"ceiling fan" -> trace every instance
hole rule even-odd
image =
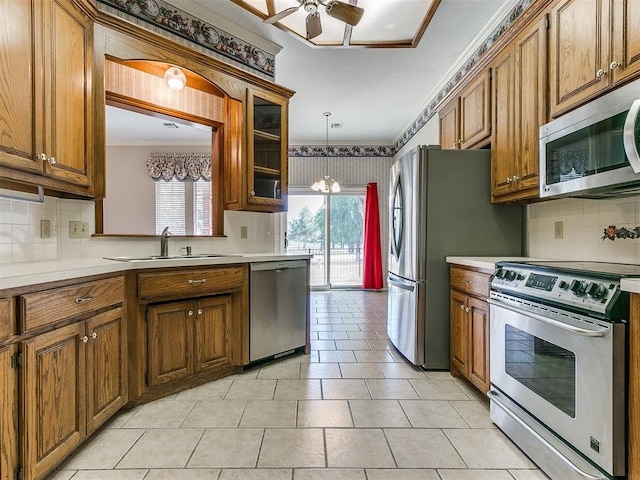
[[[308,14],[306,20],[307,39],[309,40],[321,34],[322,28],[320,16],[318,11],[319,5],[325,6],[326,13],[330,16],[342,21],[352,26],[356,26],[364,14],[364,9],[350,4],[335,0],[332,0],[325,3],[323,0],[297,0],[300,5],[287,8],[280,12],[264,20],[265,23],[274,24],[303,7]]]

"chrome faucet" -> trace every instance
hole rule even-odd
[[[160,256],[164,257],[168,256],[168,238],[173,235],[169,232],[169,227],[165,227],[163,231],[162,232],[160,241],[161,245],[160,250]]]

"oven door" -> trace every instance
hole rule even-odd
[[[549,429],[611,475],[623,475],[625,468],[624,325],[599,322],[498,294],[492,294],[490,313],[490,343],[491,383]],[[518,304],[531,306],[520,308]]]

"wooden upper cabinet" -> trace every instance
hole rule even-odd
[[[459,97],[455,97],[446,104],[439,112],[439,120],[440,144],[443,149],[460,149],[460,141],[459,129],[460,115],[459,117],[460,109],[459,107],[460,101]]]
[[[547,120],[547,37],[546,18],[542,17],[524,31],[493,60],[492,67],[493,74],[492,85],[492,113],[493,121],[492,144],[492,201],[496,202],[520,200],[537,197],[539,185],[539,129]]]
[[[493,198],[512,193],[512,178],[516,175],[514,171],[516,167],[514,111],[515,106],[514,91],[514,70],[515,66],[514,51],[512,47],[507,47],[494,61],[492,65],[493,76],[492,95],[492,109],[493,127],[491,151],[491,193]]]
[[[491,105],[490,100],[490,71],[487,69],[481,73],[473,80],[456,96],[447,102],[439,111],[440,144],[443,149],[466,149],[481,146],[483,141],[488,139],[490,132]]]
[[[70,0],[22,1],[1,0],[0,5],[0,34],[4,39],[0,44],[0,56],[4,62],[5,74],[0,81],[0,167],[8,167],[1,172],[4,178],[32,184],[40,184],[56,190],[91,196],[91,185],[93,173],[91,68],[93,24],[91,20]]]
[[[551,116],[556,116],[607,89],[609,85],[609,41],[610,37],[609,16],[609,0],[561,0],[554,5],[550,12],[550,59],[549,63],[550,85],[550,102]]]
[[[460,148],[465,149],[471,148],[489,137],[491,130],[491,110],[490,95],[491,77],[490,70],[488,69],[482,72],[464,88],[460,95]]]
[[[612,51],[610,67],[612,74],[612,81],[616,84],[623,81],[632,76],[636,76],[640,74],[640,4],[638,0],[613,0],[612,19]]]

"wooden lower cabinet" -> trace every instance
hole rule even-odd
[[[18,434],[17,430],[18,424],[18,386],[17,369],[15,363],[15,355],[17,351],[17,345],[12,345],[0,349],[0,480],[14,480],[14,476],[18,463]]]
[[[37,480],[43,478],[76,448],[89,432],[94,430],[126,403],[126,377],[123,371],[125,366],[124,317],[122,308],[115,308],[84,321],[69,325],[22,342],[23,365],[22,386],[24,399],[22,415],[22,443],[24,478],[31,480]]]
[[[227,363],[231,364],[232,346],[231,295],[221,295],[194,301],[173,302],[156,305],[150,305],[147,312],[148,326],[148,386],[155,386],[211,368],[215,368]]]
[[[466,378],[481,391],[486,393],[489,389],[490,384],[489,371],[489,306],[486,300],[486,296],[477,295],[474,283],[479,283],[484,286],[488,285],[489,274],[482,274],[475,271],[468,270],[455,266],[451,266],[452,287],[450,295],[450,355],[451,371],[454,376],[462,376]],[[458,279],[465,290],[456,289]]]

